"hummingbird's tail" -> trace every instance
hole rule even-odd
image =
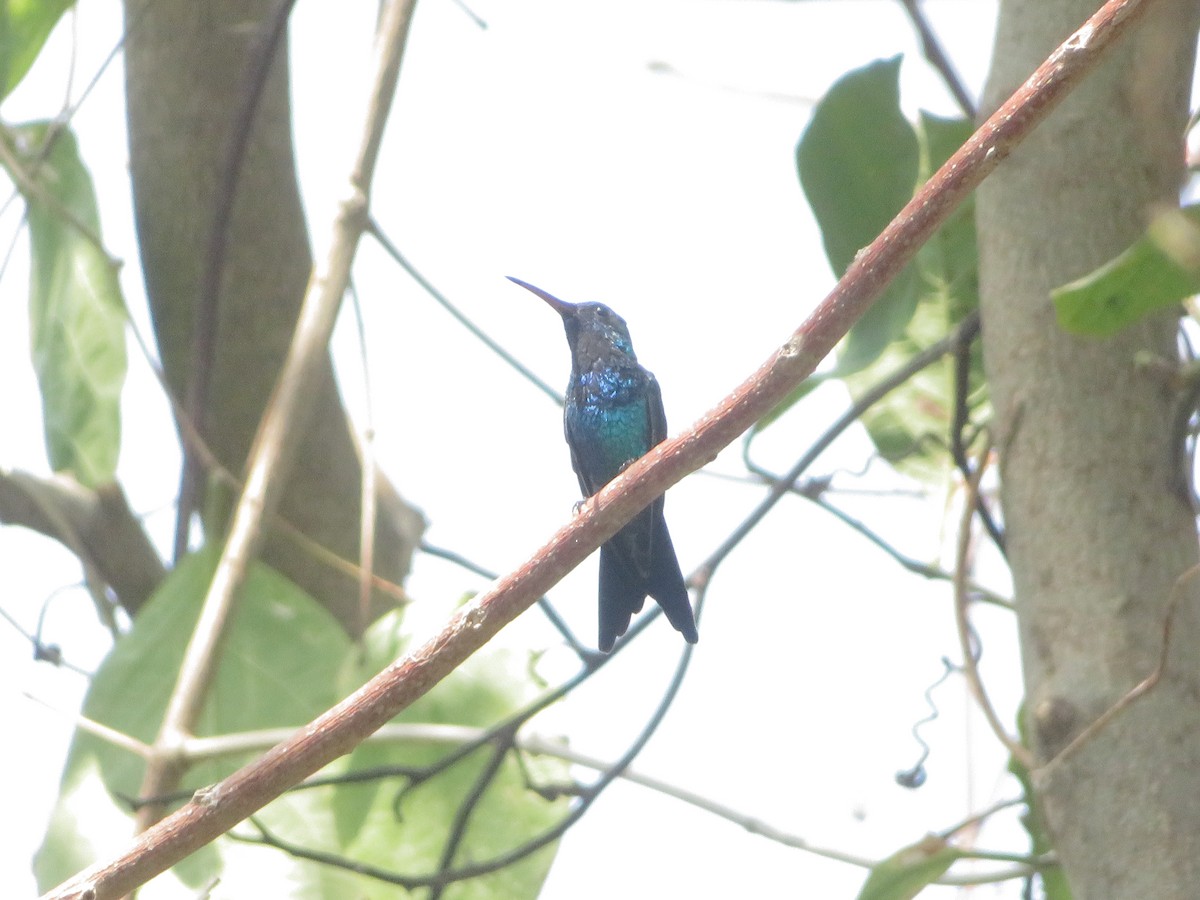
[[[661,510],[656,517],[653,544],[653,553],[646,583],[646,593],[655,599],[674,628],[679,631],[688,643],[697,644],[698,636],[689,596],[675,551]]]
[[[697,643],[698,636],[689,596],[664,518],[658,509],[653,516],[652,554],[643,558],[644,571],[638,571],[629,561],[630,555],[621,544],[626,534],[620,533],[601,547],[599,582],[599,650],[609,653],[617,638],[626,632],[633,615],[642,609],[646,595],[654,598],[673,627],[690,643]]]
[[[625,633],[634,614],[641,610],[648,592],[624,561],[615,547],[607,543],[601,547],[599,571],[599,630],[598,645],[600,650],[606,653],[611,650],[617,638]]]

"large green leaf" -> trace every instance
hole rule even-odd
[[[335,682],[350,646],[346,635],[322,608],[283,577],[260,565],[251,570],[196,732],[212,736],[270,727],[302,725],[337,700]],[[207,552],[185,559],[165,581],[140,614],[130,632],[119,640],[93,679],[82,714],[148,744],[154,740],[214,567],[214,554]],[[89,864],[122,848],[132,833],[132,818],[117,796],[137,797],[145,768],[141,757],[80,730],[72,743],[65,769],[61,792],[34,868],[44,890]],[[266,896],[257,875],[288,878],[288,897],[321,897],[344,877],[257,847],[223,841],[202,850],[153,883],[143,896],[178,896],[180,878],[192,896],[197,886],[218,875],[231,896]],[[327,800],[311,791],[281,797],[261,813],[269,826],[319,842],[335,831]],[[184,783],[192,789],[215,782],[249,760],[247,755],[198,765],[188,772]]]
[[[212,736],[306,723],[401,654],[400,616],[392,613],[374,624],[361,645],[352,645],[327,612],[287,580],[261,565],[248,578],[197,733]],[[289,793],[270,804],[257,816],[275,835],[296,845],[404,874],[435,872],[452,824],[488,758],[486,748],[409,790],[393,805],[402,783],[395,778]],[[120,639],[94,679],[84,705],[84,715],[148,744],[154,739],[213,570],[215,554],[206,552],[184,559],[142,611],[129,634]],[[80,869],[121,849],[132,830],[132,818],[119,797],[138,795],[145,767],[140,757],[81,731],[72,744],[57,805],[34,867],[42,888],[49,888]],[[197,887],[218,876],[227,896],[253,896],[393,898],[397,888],[349,871],[295,858],[273,849],[223,839],[203,849],[148,886],[139,896],[194,896]],[[479,862],[511,849],[558,820],[566,811],[566,801],[550,801],[526,787],[526,776],[562,782],[566,766],[513,758],[510,754],[480,799],[454,863]],[[404,721],[486,726],[504,718],[531,694],[530,681],[521,660],[502,654],[476,656],[404,714]],[[554,854],[554,845],[493,875],[452,886],[444,896],[457,900],[536,895]],[[328,767],[323,774],[336,775],[373,766],[424,765],[439,759],[452,746],[372,742]],[[186,792],[221,779],[252,758],[247,754],[196,766],[185,775]],[[238,832],[254,834],[246,824]]]
[[[113,480],[120,446],[119,400],[126,370],[125,313],[115,266],[100,245],[99,219],[91,179],[79,156],[74,136],[67,128],[36,122],[3,135],[19,170],[8,172],[23,192],[27,205],[32,257],[30,295],[31,351],[42,394],[45,438],[52,468],[70,472],[82,483],[92,487]]]
[[[840,278],[858,251],[873,241],[911,197],[918,176],[919,146],[915,132],[900,111],[898,81],[900,56],[851,71],[836,82],[819,103],[795,151],[800,182],[820,228],[830,266]],[[834,371],[811,376],[754,426],[756,432],[764,429],[824,381],[855,372],[871,364],[903,330],[916,310],[918,283],[910,266],[905,269],[851,331],[840,348]]]
[[[918,308],[902,334],[896,336],[869,367],[844,377],[853,398],[858,399],[886,375],[898,369],[920,351],[941,339],[978,307],[977,245],[972,200],[961,205],[918,253],[915,265],[918,276]],[[948,356],[921,371],[860,417],[880,455],[899,470],[928,484],[942,483],[952,462],[946,450],[955,409],[955,360]],[[972,133],[972,124],[965,120],[945,120],[922,113],[919,124],[922,149],[921,180],[927,179]],[[970,356],[967,401],[974,419],[988,416],[981,354],[977,342]]]
[[[71,0],[0,0],[0,100],[7,96],[29,70],[55,25],[65,11],[72,6]]]
[[[838,276],[843,274],[861,248],[870,244],[911,198],[918,174],[919,144],[913,129],[900,110],[898,80],[901,58],[897,56],[850,72],[833,85],[817,106],[796,151],[800,181],[821,230],[830,265]],[[853,328],[838,354],[838,372],[844,374],[867,366],[903,331],[915,310],[918,298],[913,270],[908,266]]]
[[[880,302],[892,302],[891,311],[858,323],[863,335],[849,338],[834,370],[820,378],[842,378],[854,399],[860,398],[886,376],[901,369],[917,353],[940,340],[978,307],[976,236],[972,202],[964,203],[921,250],[906,271],[899,303],[891,293]],[[922,113],[917,129],[897,127],[894,119],[900,115],[896,90],[896,63],[893,59],[850,74],[831,91],[851,91],[836,104],[851,106],[862,91],[866,96],[857,105],[888,123],[872,141],[883,144],[889,131],[895,143],[904,144],[905,128],[919,146],[919,165],[904,148],[894,156],[882,152],[873,165],[894,167],[889,177],[876,173],[859,178],[858,170],[871,170],[864,162],[849,164],[838,174],[843,155],[827,151],[822,158],[830,183],[838,186],[822,200],[830,209],[818,213],[830,259],[845,259],[848,248],[871,240],[891,215],[910,198],[915,184],[927,180],[973,132],[969,121],[942,119]],[[955,362],[947,357],[919,372],[860,417],[881,457],[905,473],[928,483],[942,483],[951,462],[945,450],[955,409]],[[969,360],[967,403],[974,418],[987,415],[982,359],[975,346]],[[872,207],[865,198],[840,209],[836,201],[860,181],[876,185],[890,199]],[[759,431],[805,396],[816,381],[811,378],[756,427]],[[853,90],[842,85],[853,79]],[[817,192],[805,187],[811,198]]]
[[[1077,334],[1099,337],[1111,336],[1146,315],[1179,305],[1186,298],[1200,292],[1200,206],[1191,206],[1181,210],[1173,210],[1156,218],[1142,237],[1119,256],[1087,275],[1051,292],[1059,323],[1064,330]]]
[[[488,745],[417,785],[398,777],[341,788],[335,801],[340,841],[345,853],[353,858],[401,875],[418,876],[437,872],[456,818],[492,755],[492,746]],[[565,800],[551,801],[529,789],[526,778],[561,783],[568,775],[565,765],[534,759],[517,760],[510,751],[479,800],[450,867],[483,862],[514,849],[558,821],[569,809]],[[508,652],[475,656],[397,718],[400,722],[460,724],[486,727],[504,719],[532,695],[526,665]],[[490,875],[450,885],[443,896],[450,900],[480,900],[536,896],[554,857],[555,843],[517,863]],[[375,742],[358,747],[351,756],[349,769],[360,770],[382,767],[425,767],[442,759],[455,746],[424,743],[389,744]],[[365,639],[366,656],[351,668],[347,684],[364,680],[401,653],[400,615],[390,614],[373,625]],[[388,900],[396,895],[394,886],[362,880],[355,896]]]

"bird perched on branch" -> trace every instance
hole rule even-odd
[[[574,468],[584,495],[591,496],[666,437],[666,424],[660,389],[654,375],[638,364],[625,321],[601,303],[569,303],[510,275],[508,279],[537,295],[562,317],[572,358],[572,368],[564,406],[564,429]],[[646,596],[654,597],[670,622],[690,644],[699,640],[689,597],[663,514],[663,497],[658,497],[601,547],[599,585],[599,649],[607,653],[628,628],[632,615],[641,610]]]

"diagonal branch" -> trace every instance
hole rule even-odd
[[[121,896],[228,830],[295,783],[345,753],[440,681],[661,493],[712,458],[795,388],[815,367],[946,218],[1098,62],[1109,45],[1135,22],[1152,0],[1111,0],[1069,37],[934,176],[870,246],[860,253],[830,295],[770,359],[705,417],[679,437],[661,444],[582,505],[581,512],[523,565],[460,610],[438,634],[258,760],[241,769],[141,835],[120,857],[91,867],[46,895],[55,898],[88,896],[100,900]],[[241,580],[264,511],[273,499],[267,465],[278,451],[295,398],[297,353],[290,354],[276,404],[267,416],[227,549],[210,595],[218,610],[229,606],[226,598]],[[317,273],[300,322],[298,338],[331,321],[338,295],[313,305],[327,291],[330,271]],[[357,222],[342,216],[340,227],[355,237],[366,220],[359,200]],[[394,17],[400,4],[391,5],[386,15]]]

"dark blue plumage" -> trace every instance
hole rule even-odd
[[[562,317],[572,356],[572,368],[564,409],[564,429],[574,469],[585,496],[593,495],[629,465],[666,437],[666,423],[659,386],[653,375],[638,364],[624,319],[600,303],[572,304],[559,299],[530,284],[510,276],[510,280],[539,296]],[[698,637],[688,594],[663,514],[663,497],[658,498],[601,547],[599,585],[599,649],[608,652],[650,595],[657,601],[671,623],[692,644]]]

